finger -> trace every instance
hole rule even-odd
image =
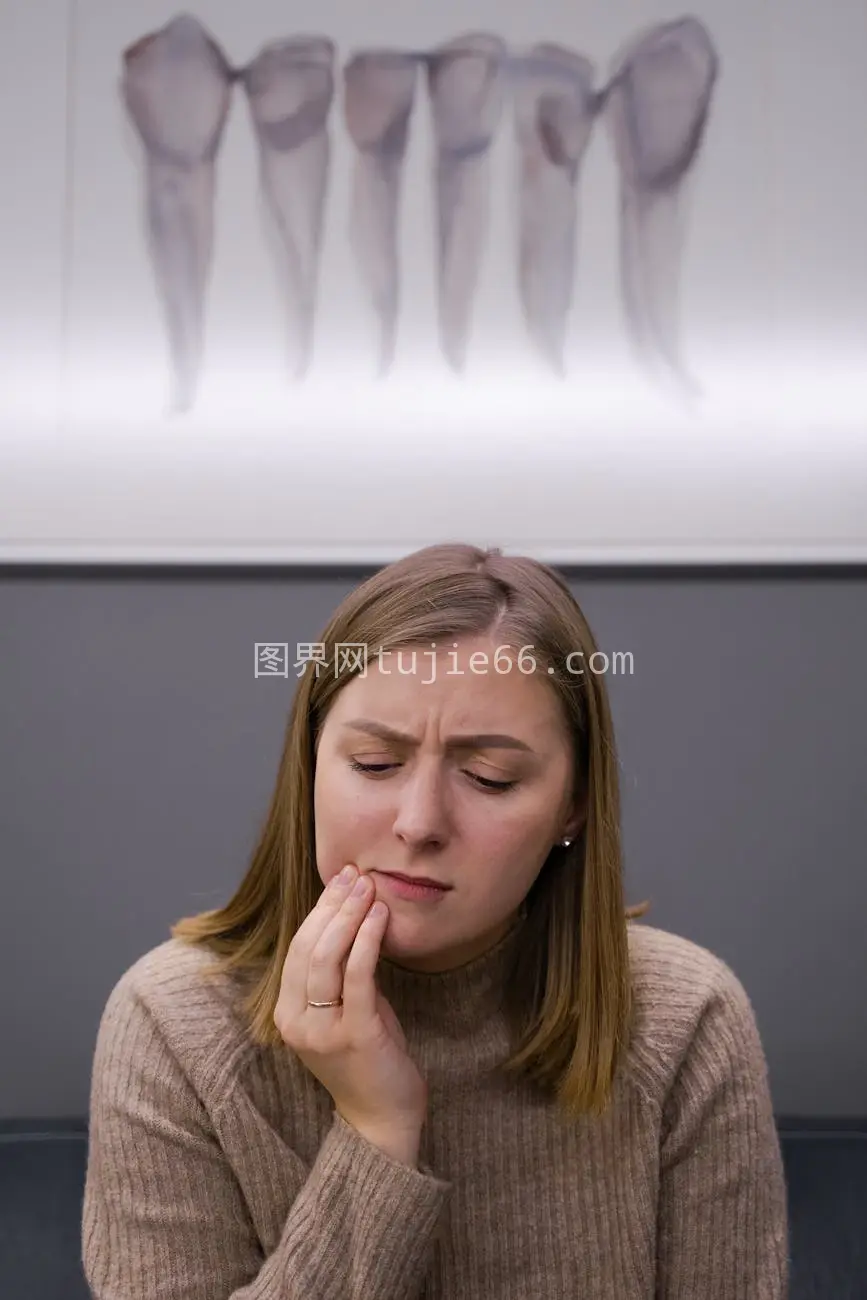
[[[360,876],[342,907],[326,928],[311,952],[306,978],[305,1006],[307,1000],[326,1001],[337,999],[342,995],[344,982],[343,965],[348,957],[360,926],[374,899],[375,891],[365,876]],[[358,885],[365,886],[363,894],[353,892]]]
[[[377,990],[375,982],[375,971],[379,959],[381,945],[388,917],[388,908],[380,901],[375,910],[368,908],[359,928],[345,965],[342,994],[343,998],[343,1012],[345,1017],[360,1024],[371,1021],[377,1013]]]
[[[312,951],[325,931],[342,907],[357,876],[347,881],[339,880],[336,876],[331,879],[313,908],[307,915],[291,940],[282,970],[280,1000],[281,1008],[294,1017],[305,1009],[307,998],[307,979]]]

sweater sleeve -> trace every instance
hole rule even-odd
[[[83,1203],[81,1245],[84,1274],[93,1300],[356,1300],[414,1300],[421,1290],[442,1206],[451,1186],[424,1166],[413,1168],[389,1157],[336,1114],[289,1212],[276,1248],[265,1258],[238,1180],[219,1142],[209,1114],[145,1004],[136,995],[117,991],[111,998],[99,1028],[92,1071],[87,1165]]]
[[[754,1013],[745,990],[733,972],[723,962],[715,990],[706,1000],[695,1033],[665,1105],[660,1160],[657,1300],[787,1300],[789,1266],[786,1181],[771,1099],[767,1066]]]

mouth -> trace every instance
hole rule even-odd
[[[424,877],[408,876],[401,873],[377,871],[373,874],[420,889],[431,890],[436,890],[440,892],[446,892],[454,887],[443,882]]]

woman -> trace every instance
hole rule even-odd
[[[177,923],[170,938],[137,961],[118,981],[103,1012],[95,1051],[82,1241],[85,1273],[95,1300],[393,1300],[399,1299],[782,1300],[788,1287],[786,1191],[763,1051],[748,995],[725,962],[691,941],[639,922],[647,907],[624,908],[617,766],[604,678],[588,668],[596,643],[566,583],[546,565],[460,544],[423,549],[381,570],[344,600],[321,636],[323,669],[307,665],[297,689],[270,811],[247,874],[227,906]]]

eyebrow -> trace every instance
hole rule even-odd
[[[446,739],[446,748],[460,750],[482,748],[508,748],[533,753],[531,746],[518,738],[505,734],[490,733],[474,735],[452,736]],[[344,723],[345,727],[372,735],[385,740],[400,744],[417,745],[415,737],[401,732],[373,720],[360,718]]]

